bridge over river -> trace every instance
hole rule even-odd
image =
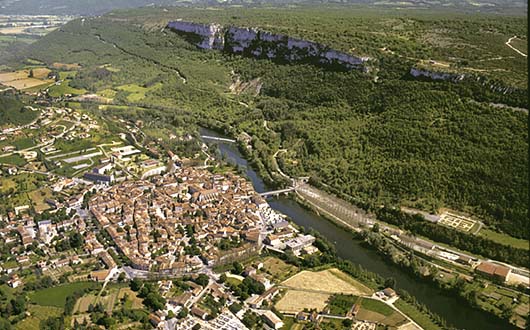
[[[213,136],[205,135],[201,135],[202,140],[203,139],[217,141],[221,142],[225,142],[236,143],[236,141],[235,139],[225,138]]]
[[[291,192],[296,190],[296,188],[294,187],[290,187],[288,188],[277,190],[271,191],[259,193],[260,196],[265,197],[272,196],[276,196],[282,194]]]

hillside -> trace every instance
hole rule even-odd
[[[526,21],[516,17],[481,15],[449,15],[424,12],[398,18],[394,13],[343,7],[339,8],[265,9],[147,9],[120,11],[101,17],[74,21],[32,45],[25,56],[49,63],[79,63],[82,67],[69,86],[112,98],[114,103],[122,105],[141,105],[151,110],[140,112],[117,108],[106,113],[143,120],[154,129],[167,124],[181,125],[191,122],[227,130],[234,134],[244,131],[252,136],[252,159],[259,169],[271,176],[276,176],[273,156],[281,147],[277,160],[283,171],[293,176],[309,176],[332,191],[367,207],[375,208],[379,205],[409,206],[434,212],[444,207],[472,213],[484,220],[491,229],[519,237],[526,237],[528,189],[528,110],[509,107],[527,108],[527,61],[504,44],[514,34],[526,43]],[[370,72],[329,70],[305,63],[285,64],[212,50],[201,50],[178,34],[165,28],[168,22],[181,18],[187,21],[253,27],[319,42],[353,54],[371,57]],[[417,65],[432,65],[433,69],[467,74],[474,78],[457,82],[413,77],[409,72]],[[257,86],[255,92],[232,93],[229,87],[236,82]]]
[[[37,117],[38,113],[25,108],[23,103],[15,97],[10,96],[0,95],[0,127],[7,124],[18,125],[23,125],[31,122]]]

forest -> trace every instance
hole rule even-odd
[[[143,110],[113,112],[114,114],[148,119],[147,124],[203,125],[223,130],[235,136],[244,131],[252,136],[250,157],[259,168],[274,177],[276,170],[273,155],[281,148],[276,160],[282,170],[290,176],[310,176],[336,194],[376,210],[380,205],[412,207],[434,212],[444,207],[470,213],[484,220],[491,229],[528,239],[527,223],[528,179],[528,116],[527,105],[527,62],[503,44],[510,37],[517,34],[525,43],[527,22],[520,17],[411,12],[406,18],[387,12],[347,9],[320,9],[318,17],[310,20],[317,8],[303,8],[284,10],[269,8],[211,10],[182,8],[177,10],[144,9],[115,12],[111,15],[74,21],[30,46],[21,56],[47,62],[79,63],[82,67],[70,85],[94,93],[113,91],[114,104]],[[305,64],[287,65],[211,51],[201,51],[164,27],[170,19],[176,18],[245,26],[257,26],[296,37],[303,37],[360,55],[371,56],[369,73],[354,70],[346,72],[331,71]],[[452,70],[461,71],[478,78],[458,82],[415,79],[409,74],[411,67],[431,59],[446,63]],[[238,82],[254,82],[257,87],[241,93],[229,88]],[[134,83],[145,92],[139,97],[122,86]]]

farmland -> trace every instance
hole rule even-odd
[[[82,89],[78,89],[70,87],[67,79],[66,81],[64,81],[58,85],[53,85],[53,86],[49,88],[49,95],[53,97],[58,97],[63,96],[66,94],[76,95],[80,95],[86,93],[86,90]]]
[[[275,306],[279,311],[287,313],[296,313],[305,309],[315,309],[318,311],[322,311],[325,307],[329,298],[330,298],[331,294],[312,292],[300,291],[292,290],[288,290],[282,298],[278,302]]]
[[[54,81],[50,79],[47,79],[47,74],[50,70],[43,68],[36,68],[34,69],[26,69],[12,72],[8,72],[0,73],[0,84],[12,87],[19,90],[23,90],[43,86],[41,87],[47,86],[53,83]]]
[[[381,323],[390,326],[396,327],[404,324],[408,322],[406,318],[398,312],[381,301],[367,298],[361,298],[360,303],[361,307],[359,311],[355,317],[360,320],[364,320]]]
[[[298,289],[303,290],[309,288],[312,290],[319,292],[334,293],[339,293],[359,295],[364,295],[371,294],[371,290],[365,286],[337,269],[329,269],[317,272],[303,271],[283,282],[282,285],[291,289]]]
[[[276,306],[281,312],[294,313],[307,309],[314,309],[321,311],[327,306],[334,293],[341,293],[353,295],[367,295],[372,293],[371,290],[339,270],[333,268],[316,272],[308,271],[303,271],[282,282],[280,287],[287,289],[286,293],[278,302]]]

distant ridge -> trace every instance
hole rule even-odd
[[[423,9],[456,10],[470,12],[478,12],[503,13],[517,15],[526,15],[527,1],[523,0],[441,0],[437,1],[423,0],[406,0],[402,1],[390,0],[348,0],[344,1],[334,0],[252,0],[248,1],[240,0],[121,0],[108,0],[104,1],[98,0],[0,0],[0,14],[5,15],[79,15],[83,16],[100,15],[113,10],[153,6],[224,5],[245,5],[254,6],[259,5],[304,4],[319,4],[323,5],[344,4],[358,4],[372,6],[379,8]]]

